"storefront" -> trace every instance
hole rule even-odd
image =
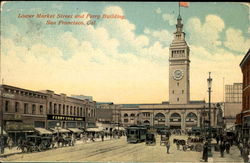
[[[75,130],[71,132],[79,132],[83,131],[78,129],[80,128],[84,128],[85,117],[71,116],[55,115],[47,115],[47,118],[48,128],[53,129],[57,129],[55,128],[60,127],[62,129],[70,129]]]

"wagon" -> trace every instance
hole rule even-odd
[[[193,138],[189,137],[187,141],[187,148],[188,148],[193,151],[201,152],[203,149],[203,143],[204,139],[200,137],[195,137]]]
[[[155,145],[156,143],[155,134],[153,133],[147,133],[146,136],[146,145]]]
[[[161,132],[161,136],[160,145],[165,145],[165,144],[167,141],[167,139],[168,141],[171,135],[171,133],[167,131],[163,131],[165,132]]]

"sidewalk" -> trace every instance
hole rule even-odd
[[[17,147],[13,147],[12,149],[6,148],[4,150],[4,154],[0,154],[0,159],[1,157],[5,157],[16,154],[23,152],[21,150],[17,150]]]
[[[243,159],[240,155],[240,152],[237,146],[233,145],[230,149],[230,153],[228,154],[227,154],[225,149],[224,156],[225,157],[221,157],[220,152],[221,151],[215,151],[213,147],[212,150],[212,152],[213,156],[211,160],[211,162],[220,163],[244,163]],[[214,140],[213,139],[212,144],[216,144],[216,141]]]

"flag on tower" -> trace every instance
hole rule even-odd
[[[179,6],[184,7],[189,7],[189,2],[179,2]]]

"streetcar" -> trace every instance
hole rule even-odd
[[[145,142],[146,138],[147,128],[144,126],[129,126],[127,129],[127,142],[130,143],[136,143]]]

